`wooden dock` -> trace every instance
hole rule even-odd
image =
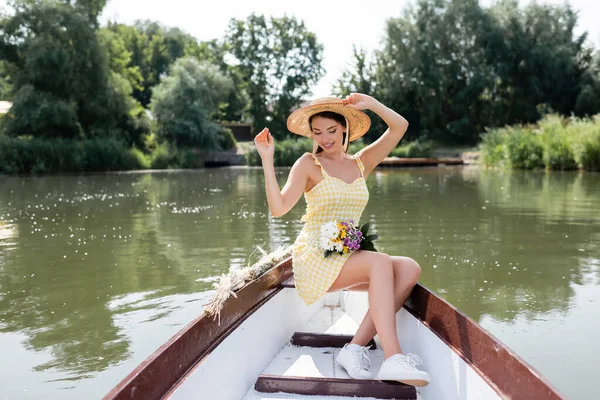
[[[402,167],[417,167],[428,166],[451,165],[463,165],[465,161],[461,158],[442,158],[438,159],[434,158],[408,158],[388,157],[382,161],[379,165],[379,167],[395,168]]]

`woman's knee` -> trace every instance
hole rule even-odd
[[[409,259],[410,273],[415,283],[417,282],[421,274],[422,270],[420,266],[414,259],[410,258]]]
[[[394,271],[395,278],[404,281],[410,281],[413,285],[417,283],[420,276],[422,270],[419,264],[413,259],[409,257],[393,257]]]
[[[371,275],[376,274],[380,276],[382,275],[393,279],[394,273],[393,268],[393,261],[391,257],[387,254],[383,253],[372,253],[372,259],[370,263],[370,271]]]
[[[408,262],[411,280],[412,281],[416,284],[419,280],[419,278],[421,275],[421,266],[416,261],[411,258],[410,257]]]

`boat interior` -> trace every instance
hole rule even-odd
[[[245,285],[223,301],[218,313],[202,315],[190,323],[159,348],[106,395],[103,400],[138,399],[150,400],[167,399],[247,400],[270,399],[343,399],[356,398],[379,399],[468,400],[519,399],[539,399],[558,400],[566,398],[520,357],[445,300],[420,284],[415,286],[403,308],[396,314],[397,332],[404,353],[415,353],[425,362],[419,368],[429,373],[432,381],[426,386],[418,388],[391,381],[351,379],[334,359],[343,346],[350,341],[368,310],[368,293],[347,291],[328,294],[308,307],[296,292],[290,257]],[[383,361],[383,354],[376,337],[368,346],[372,373],[376,375]]]
[[[368,308],[367,294],[352,292],[329,293],[320,301],[310,306],[305,306],[295,292],[293,278],[285,282],[283,290],[266,303],[241,325],[206,359],[196,368],[191,370],[169,397],[173,399],[186,399],[201,391],[211,399],[242,399],[246,400],[275,399],[351,399],[355,398],[423,400],[436,399],[501,399],[483,377],[421,322],[404,309],[397,317],[400,342],[404,352],[418,354],[424,361],[423,369],[432,375],[432,383],[421,388],[390,381],[352,379],[335,361],[336,354],[351,339]],[[372,371],[375,375],[383,362],[383,352],[375,339],[368,345]],[[216,371],[226,372],[227,379],[212,376]],[[236,367],[237,362],[244,364]]]

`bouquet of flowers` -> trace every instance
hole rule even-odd
[[[348,221],[332,221],[325,223],[321,226],[319,241],[319,248],[324,251],[324,257],[326,258],[331,254],[335,252],[342,254],[354,251],[359,249],[373,251],[377,251],[373,245],[373,241],[378,239],[378,235],[368,235],[369,223],[364,224],[361,228],[355,224],[353,220]]]

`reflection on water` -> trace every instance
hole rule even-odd
[[[52,393],[61,398],[98,397],[107,391],[167,339],[196,316],[210,297],[214,278],[232,266],[245,265],[257,259],[256,246],[270,249],[292,242],[301,228],[304,201],[283,218],[273,218],[267,212],[262,171],[251,167],[211,170],[78,176],[0,177],[0,345],[3,355],[0,365],[0,384],[5,398],[37,398]],[[465,168],[378,170],[367,180],[372,196],[363,217],[381,237],[377,244],[380,251],[411,256],[423,266],[422,283],[439,293],[508,344],[568,394],[590,399],[600,397],[600,391],[590,385],[600,349],[590,338],[600,327],[600,175],[571,172],[502,172]],[[277,170],[283,185],[288,170]]]

